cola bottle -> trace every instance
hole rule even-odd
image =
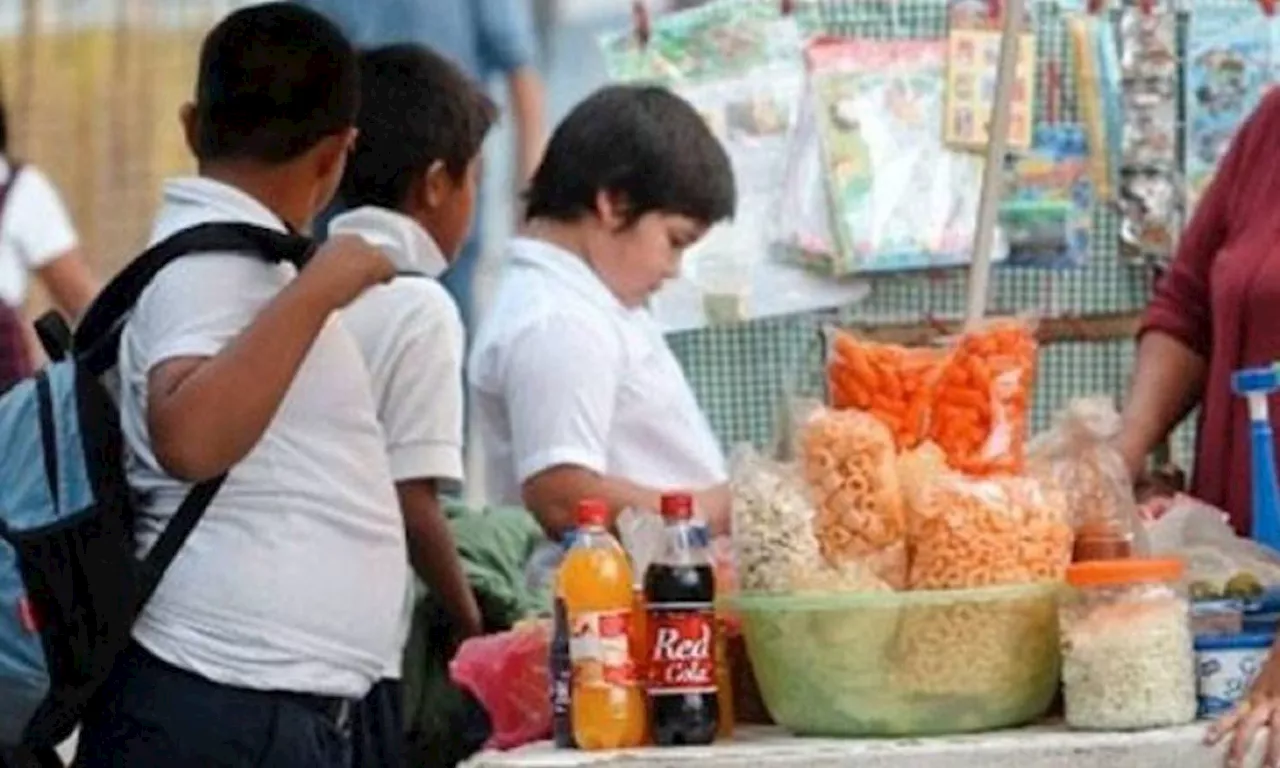
[[[715,652],[717,631],[714,612],[714,573],[705,542],[692,518],[692,498],[686,494],[669,494],[662,498],[662,512],[666,525],[664,553],[647,568],[644,581],[649,631],[649,661],[647,679],[650,724],[653,742],[660,746],[710,744],[716,737],[719,714]]]

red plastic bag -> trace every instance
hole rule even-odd
[[[466,640],[449,666],[451,680],[472,694],[483,706],[490,717],[493,734],[484,747],[491,749],[510,749],[547,738],[551,735],[552,715],[550,702],[548,662],[551,625],[545,621],[522,623],[508,632]]]

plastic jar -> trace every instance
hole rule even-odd
[[[1190,723],[1196,715],[1196,674],[1188,600],[1178,583],[1184,568],[1178,560],[1128,559],[1093,561],[1071,565],[1067,578],[1071,587],[1061,606],[1062,670],[1066,723],[1072,728],[1096,730],[1134,730]]]
[[[1226,713],[1245,697],[1268,657],[1274,638],[1267,634],[1238,634],[1231,635],[1196,637],[1195,644],[1198,676],[1199,716],[1203,718],[1216,717]]]

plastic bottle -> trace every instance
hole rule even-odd
[[[639,685],[631,652],[633,597],[631,564],[624,550],[605,527],[609,510],[603,502],[588,500],[579,504],[577,538],[560,567],[556,590],[563,599],[570,629],[570,656],[572,663],[572,697],[570,711],[574,741],[581,750],[597,750],[633,747],[642,744],[646,723],[644,692]]]
[[[714,572],[706,546],[701,544],[692,519],[692,498],[686,494],[669,494],[662,498],[662,514],[666,524],[666,546],[662,555],[648,567],[645,577],[645,593],[648,609],[650,659],[647,694],[649,703],[651,733],[654,743],[661,746],[710,744],[715,739],[719,723],[718,679],[716,672],[717,630],[714,609]]]

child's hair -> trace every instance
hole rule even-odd
[[[0,101],[0,154],[7,153],[8,149],[8,131],[7,110],[3,101]]]
[[[195,101],[195,154],[199,161],[247,160],[273,164],[286,162],[302,155],[325,138],[354,126],[359,106],[359,76],[355,50],[339,29],[319,14],[291,3],[274,2],[251,6],[230,14],[206,36],[201,50]]]
[[[496,105],[474,82],[441,56],[421,45],[401,44],[376,49],[360,55],[361,89],[361,109],[358,119],[359,137],[338,192],[344,207],[376,206],[395,210],[404,207],[411,190],[438,160],[455,180],[463,179],[471,162],[477,157],[498,113]]]
[[[599,90],[577,106],[556,129],[527,194],[527,218],[572,221],[595,211],[598,192],[616,193],[627,207],[626,213],[629,224],[651,211],[681,214],[709,225],[733,216],[736,203],[735,183],[728,156],[695,110],[688,103],[664,88],[653,86],[610,86]]]

